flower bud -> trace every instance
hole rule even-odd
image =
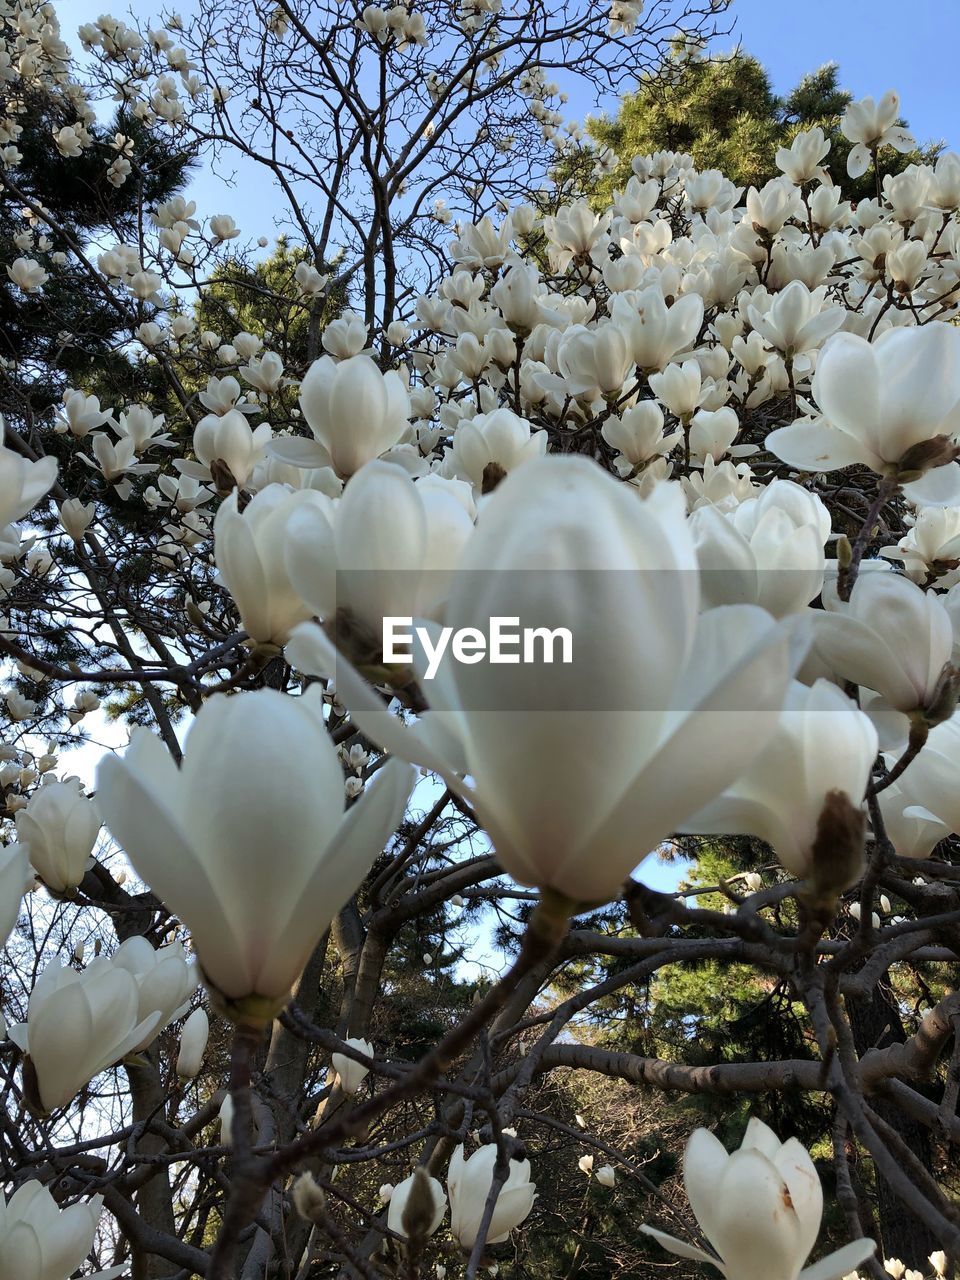
[[[421,1241],[437,1231],[446,1212],[447,1204],[446,1196],[438,1180],[430,1176],[424,1167],[419,1166],[413,1174],[395,1187],[389,1202],[388,1225],[390,1229],[414,1241]]]
[[[322,1222],[325,1213],[326,1195],[310,1171],[304,1171],[294,1181],[292,1189],[292,1197],[296,1210],[305,1220],[315,1223]]]

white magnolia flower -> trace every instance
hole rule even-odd
[[[741,1147],[731,1155],[707,1129],[696,1129],[688,1141],[684,1156],[684,1182],[691,1209],[718,1256],[714,1256],[644,1224],[640,1229],[676,1255],[715,1267],[728,1280],[839,1280],[873,1253],[876,1246],[872,1240],[859,1239],[803,1270],[803,1265],[815,1245],[820,1229],[823,1204],[821,1185],[811,1157],[795,1138],[782,1144],[766,1125],[754,1117],[749,1123]]]
[[[18,843],[13,843],[5,846],[0,846],[0,946],[5,945],[16,924],[23,896],[33,878],[26,848]]]
[[[632,360],[643,373],[662,371],[671,360],[694,345],[703,322],[704,306],[703,297],[696,293],[685,294],[668,307],[660,287],[652,286],[632,296],[618,295],[612,301],[610,312],[613,323],[624,333]]]
[[[105,756],[98,769],[98,802],[105,821],[142,877],[189,928],[207,986],[240,1018],[266,1022],[283,1007],[318,938],[358,885],[400,819],[412,781],[411,770],[391,761],[345,815],[342,768],[313,699],[289,697],[267,689],[233,696],[216,695],[203,704],[188,733],[182,766],[179,770],[158,737],[143,728],[135,731],[125,756]]]
[[[244,414],[237,409],[229,409],[223,413],[211,412],[199,421],[194,430],[193,445],[200,467],[192,467],[190,463],[181,463],[179,469],[185,474],[201,480],[210,480],[211,468],[216,462],[224,465],[239,487],[244,486],[263,457],[272,433],[269,423],[262,423],[252,430]]]
[[[910,132],[896,124],[900,107],[899,95],[891,89],[877,103],[870,95],[848,105],[841,119],[841,131],[847,139],[855,143],[848,157],[847,167],[850,178],[858,178],[866,172],[873,160],[873,154],[881,147],[887,145],[902,153],[908,152],[917,145]]]
[[[101,956],[80,973],[55,961],[46,967],[37,980],[29,998],[27,1022],[11,1027],[8,1035],[30,1059],[24,1068],[27,1091],[43,1111],[50,1112],[66,1106],[85,1084],[151,1038],[162,1022],[162,1011],[154,1008],[144,1018],[140,1018],[140,991],[134,975]]]
[[[809,687],[793,682],[775,733],[745,773],[719,797],[682,825],[685,831],[703,834],[750,834],[769,842],[786,869],[800,878],[818,871],[814,864],[821,814],[839,798],[851,809],[860,810],[878,748],[877,732],[870,720],[842,691],[824,679]],[[844,864],[850,868],[850,880],[855,879],[859,870],[859,845]],[[828,854],[843,880],[840,864],[842,852],[834,839]]]
[[[878,797],[886,831],[898,855],[913,858],[928,858],[941,839],[960,831],[960,788],[956,787],[960,766],[960,723],[954,718],[932,728],[920,753],[895,783],[885,788]],[[889,767],[894,765],[895,759],[892,755],[886,758]]]
[[[240,371],[250,385],[267,394],[274,394],[280,388],[284,367],[281,357],[273,352],[265,352],[261,357],[252,357]]]
[[[913,524],[895,547],[884,547],[882,553],[885,557],[902,561],[907,575],[918,584],[925,585],[930,574],[938,578],[938,587],[951,587],[960,579],[960,507],[931,506],[920,509]]]
[[[689,519],[696,543],[704,601],[706,606],[740,603],[759,604],[778,619],[803,610],[822,590],[825,565],[824,544],[830,533],[830,515],[819,498],[790,481],[772,481],[757,498],[748,498],[725,513],[707,504],[694,511]]]
[[[799,280],[794,280],[775,296],[768,310],[763,312],[752,306],[748,307],[750,322],[775,350],[790,358],[815,350],[842,327],[846,318],[846,310],[839,306],[824,306],[828,287],[822,286],[812,291]]]
[[[65,500],[60,507],[60,520],[65,532],[75,541],[79,542],[83,537],[86,530],[91,524],[96,513],[94,503],[84,504],[78,499],[74,498]]]
[[[288,659],[304,671],[336,672],[337,689],[364,733],[387,749],[436,771],[456,790],[465,791],[457,771],[475,780],[469,792],[505,870],[521,883],[549,887],[577,901],[608,901],[643,856],[742,773],[776,727],[776,715],[804,646],[791,643],[791,629],[749,606],[712,610],[698,620],[699,589],[695,553],[679,489],[660,485],[646,501],[585,459],[550,457],[517,469],[490,498],[458,569],[445,615],[449,628],[489,631],[491,618],[522,618],[524,627],[567,628],[573,640],[576,661],[470,665],[452,660],[422,690],[436,712],[422,730],[402,726],[312,624],[296,629],[287,648]],[[595,625],[603,617],[618,619],[617,627]]]
[[[326,352],[342,361],[361,353],[367,345],[368,333],[367,326],[362,316],[352,311],[347,311],[326,325],[321,336],[321,344]]]
[[[460,422],[454,434],[451,463],[456,474],[469,480],[480,494],[490,493],[505,476],[524,463],[545,455],[547,447],[547,432],[532,431],[529,423],[508,409],[501,408]]]
[[[6,269],[9,279],[24,292],[29,293],[35,292],[42,287],[48,278],[48,274],[37,261],[18,256],[12,263],[7,265]]]
[[[46,885],[52,890],[63,892],[80,884],[91,862],[91,855],[101,828],[101,822],[95,803],[86,797],[76,784],[54,781],[38,787],[24,808],[15,817],[18,839],[28,849],[31,863]]]
[[[332,1065],[338,1076],[342,1091],[349,1096],[355,1095],[370,1069],[352,1058],[340,1053],[332,1053],[331,1058]],[[374,1046],[367,1040],[358,1038],[347,1038],[344,1043],[369,1057],[374,1057]]]
[[[441,1183],[427,1174],[425,1169],[420,1168],[393,1188],[390,1193],[387,1223],[389,1229],[404,1237],[415,1235],[420,1238],[433,1235],[440,1227],[447,1210],[447,1199]],[[422,1229],[415,1232],[409,1228],[419,1225]]]
[[[830,151],[831,143],[825,136],[823,129],[818,126],[810,130],[798,133],[793,140],[790,147],[780,147],[776,154],[776,165],[793,183],[800,185],[818,179],[825,182],[826,174],[822,167],[822,162]]]
[[[340,477],[351,476],[366,462],[378,457],[398,442],[409,426],[409,399],[405,385],[397,373],[391,371],[383,374],[369,356],[360,354],[338,362],[326,355],[312,364],[301,384],[300,404],[304,417],[314,436],[314,441],[289,438],[274,443],[273,452],[281,460],[308,467],[332,465]]]
[[[883,333],[873,344],[851,333],[836,334],[823,348],[813,382],[813,392],[824,419],[819,422],[802,420],[769,434],[765,446],[789,465],[808,471],[829,471],[856,464],[867,466],[879,474],[915,480],[920,473],[953,461],[952,440],[960,428],[960,332],[952,325],[936,322],[917,328],[900,327]],[[950,478],[956,470],[960,480],[960,469],[950,465]]]
[[[31,461],[5,446],[0,444],[0,529],[5,527],[29,513],[53,485],[56,479],[58,467],[56,459],[51,456],[44,457],[35,462]]]
[[[186,1019],[181,1031],[179,1052],[176,1063],[176,1074],[182,1079],[190,1079],[198,1074],[201,1066],[209,1035],[209,1018],[203,1007],[197,1006]]]
[[[110,959],[114,967],[124,969],[135,978],[139,995],[139,1016],[142,1021],[158,1010],[161,1016],[155,1028],[130,1051],[136,1052],[146,1047],[159,1031],[185,1014],[198,980],[197,967],[187,961],[182,944],[178,942],[156,949],[143,936],[133,936],[124,941]]]
[[[240,236],[240,230],[231,216],[222,214],[211,217],[209,225],[214,244],[218,244],[224,241]]]
[[[492,1188],[497,1149],[494,1144],[482,1145],[466,1160],[462,1144],[455,1149],[448,1168],[447,1187],[451,1212],[451,1231],[466,1251],[472,1249],[481,1225],[487,1198]],[[529,1161],[511,1159],[509,1165],[509,1174],[497,1198],[487,1237],[487,1244],[495,1244],[506,1240],[512,1230],[523,1222],[532,1210],[536,1194],[536,1184],[530,1180],[531,1166]]]
[[[294,626],[312,616],[312,609],[305,604],[287,574],[285,556],[290,540],[290,526],[295,514],[307,508],[316,512],[321,522],[329,500],[313,489],[292,490],[283,485],[269,483],[240,512],[236,490],[219,507],[214,521],[215,555],[221,578],[237,605],[242,625],[252,640],[262,644],[282,645]]]
[[[61,1209],[48,1189],[35,1179],[21,1184],[7,1201],[0,1192],[0,1280],[68,1280],[85,1261],[93,1244],[103,1205],[103,1196],[96,1196]],[[88,1280],[113,1280],[128,1270],[124,1264],[88,1276]]]
[[[67,390],[63,396],[62,426],[77,438],[82,438],[108,421],[111,415],[109,410],[102,410],[97,396],[93,395],[88,396],[78,390]]]
[[[473,531],[474,504],[468,484],[429,475],[415,482],[396,465],[376,461],[366,464],[351,480],[338,503],[325,499],[299,505],[284,531],[286,577],[308,607],[302,616],[316,613],[322,620],[332,619],[339,608],[368,629],[375,649],[380,645],[383,616],[439,617],[450,588],[454,570]]]
[[[936,594],[924,591],[910,580],[894,572],[867,572],[858,577],[847,604],[831,593],[824,593],[825,612],[816,612],[812,653],[840,677],[877,692],[887,705],[905,714],[917,711],[938,715],[944,668],[951,661],[954,645],[954,633],[949,612]]]

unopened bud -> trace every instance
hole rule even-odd
[[[482,476],[481,491],[483,495],[489,494],[506,478],[507,472],[499,463],[491,461],[484,468]]]
[[[401,1224],[404,1234],[411,1240],[425,1239],[431,1230],[436,1210],[436,1205],[430,1177],[425,1168],[419,1165],[413,1174],[411,1185],[401,1217]]]
[[[846,535],[840,535],[837,540],[836,545],[836,552],[838,564],[841,569],[848,569],[852,563],[853,553],[851,544]]]
[[[224,497],[229,495],[237,486],[236,480],[228,465],[222,459],[216,458],[210,462],[210,472],[218,496]]]
[[[899,461],[896,478],[899,484],[905,484],[917,479],[928,471],[956,460],[960,452],[960,448],[950,436],[940,435],[928,440],[919,442],[906,451]]]
[[[956,708],[960,691],[960,670],[947,662],[941,672],[929,700],[923,710],[923,719],[927,726],[931,728],[951,718]],[[925,733],[920,747],[926,739]]]
[[[325,1193],[316,1181],[312,1173],[305,1171],[299,1175],[293,1184],[292,1195],[294,1205],[297,1211],[305,1220],[315,1223],[320,1222],[324,1215],[326,1200]]]
[[[866,824],[864,812],[852,803],[847,794],[838,790],[828,792],[818,820],[816,834],[811,853],[811,872],[808,880],[815,899],[822,903],[829,902],[859,879],[863,871]]]

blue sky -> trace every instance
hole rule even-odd
[[[733,9],[744,50],[753,54],[770,70],[776,91],[787,91],[807,72],[830,60],[839,62],[842,83],[858,97],[870,94],[877,97],[891,87],[900,91],[903,113],[920,141],[944,139],[951,149],[960,149],[960,97],[957,93],[956,53],[960,42],[960,2],[954,0],[800,0],[796,3],[779,0],[735,0]]]
[[[816,0],[734,0],[727,19],[735,22],[735,31],[715,42],[717,51],[729,51],[739,40],[744,51],[758,58],[769,70],[775,91],[786,94],[805,74],[830,61],[839,63],[842,84],[858,98],[869,94],[877,98],[892,87],[900,91],[903,113],[920,142],[944,140],[950,149],[960,149],[960,97],[956,89],[955,53],[960,43],[960,0]],[[573,91],[567,109],[574,117],[616,111],[616,99],[601,102]]]
[[[839,0],[735,0],[728,16],[736,20],[735,33],[718,41],[718,49],[729,50],[737,39],[768,68],[776,91],[787,92],[806,73],[829,61],[839,62],[842,83],[858,97],[899,89],[903,112],[919,141],[944,140],[950,148],[960,150],[960,97],[956,90],[955,52],[960,45],[960,0]],[[233,211],[242,203],[244,236],[274,235],[273,213],[283,206],[280,197],[263,186],[261,170],[255,169],[255,180],[245,181],[243,164],[236,166],[237,189],[225,190],[223,178],[206,171],[195,179],[193,192],[203,215]],[[79,52],[75,35],[78,24],[94,20],[105,9],[122,18],[132,10],[138,18],[155,17],[163,7],[158,0],[145,0],[109,5],[106,0],[60,0],[57,7],[66,40]],[[564,114],[571,120],[616,109],[616,98],[598,102],[595,97],[564,83],[572,93]],[[190,0],[181,0],[180,11],[188,13],[193,6]]]

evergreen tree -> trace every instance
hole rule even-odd
[[[611,149],[620,158],[616,169],[598,185],[597,195],[605,199],[629,180],[632,157],[667,149],[690,154],[698,170],[719,169],[738,185],[759,187],[779,174],[775,157],[780,146],[788,146],[797,133],[820,126],[832,143],[827,161],[834,181],[843,189],[845,197],[856,200],[876,195],[873,170],[856,181],[847,177],[846,160],[852,145],[840,132],[840,118],[853,95],[840,86],[838,65],[832,62],[805,76],[785,98],[774,93],[769,73],[755,57],[736,51],[712,58],[694,57],[677,62],[670,77],[645,77],[633,93],[625,95],[615,118],[602,117],[588,121],[588,131],[596,142]],[[904,156],[886,147],[881,154],[883,173],[899,172],[911,164],[931,160],[939,153],[940,144],[927,145]]]
[[[109,125],[90,124],[87,129],[95,144],[75,156],[62,155],[54,135],[66,123],[61,102],[39,89],[30,92],[15,145],[22,157],[15,171],[16,196],[6,192],[0,198],[0,352],[6,373],[0,388],[0,411],[27,424],[58,401],[66,385],[81,386],[93,379],[108,383],[119,375],[128,393],[134,367],[122,353],[119,336],[124,323],[106,288],[68,252],[74,246],[87,250],[95,262],[98,242],[136,241],[140,213],[168,199],[184,188],[191,165],[190,155],[122,109]],[[29,257],[44,266],[50,255],[64,253],[67,259],[50,274],[41,293],[25,293],[14,286],[6,270],[17,257]],[[33,206],[45,206],[64,230],[62,237],[31,230],[22,210]],[[117,160],[128,160],[131,169],[124,182],[111,181],[111,167]]]

